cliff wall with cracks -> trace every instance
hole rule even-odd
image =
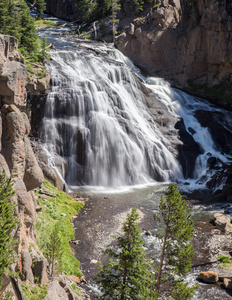
[[[155,0],[151,3],[145,2],[142,12],[136,11],[135,5],[131,4],[134,1],[128,1],[120,0],[121,8],[118,14],[119,22],[118,27],[122,33],[116,39],[116,47],[120,50],[127,56],[132,59],[135,64],[152,76],[164,77],[174,86],[195,95],[203,97],[215,102],[221,106],[231,109],[232,105],[232,90],[231,86],[232,80],[232,58],[230,54],[232,50],[232,2],[229,0]],[[71,21],[81,21],[82,19],[75,0],[46,0],[47,6],[47,12],[64,19]]]
[[[139,18],[130,16],[131,13],[124,9],[125,16],[121,20],[119,26],[121,26],[126,30],[116,38],[116,47],[129,57],[140,67],[148,72],[149,74],[163,77],[171,82],[173,86],[177,87],[196,95],[208,98],[225,106],[232,100],[232,87],[231,89],[232,77],[232,6],[231,1],[205,0],[183,1],[185,0],[162,0],[160,6],[156,9],[145,10]]]
[[[4,170],[8,176],[13,175],[15,195],[11,201],[17,202],[17,214],[20,220],[21,225],[15,235],[20,241],[17,251],[17,259],[12,267],[14,271],[19,272],[21,279],[34,282],[35,269],[33,273],[32,267],[33,261],[37,261],[37,266],[42,269],[39,275],[39,279],[41,283],[46,283],[48,279],[46,273],[46,260],[36,244],[35,222],[37,205],[33,190],[41,185],[44,177],[42,171],[37,162],[28,137],[31,128],[26,112],[26,105],[25,101],[26,95],[25,84],[26,86],[27,71],[22,59],[17,51],[17,41],[14,37],[8,36],[0,35],[0,142],[0,173]],[[3,289],[9,284],[10,279],[5,277],[3,284]]]

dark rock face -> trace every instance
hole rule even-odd
[[[67,1],[61,0],[46,0],[47,5],[46,6],[46,12],[55,16],[59,18],[64,19],[70,21],[75,21],[79,19],[80,17],[77,11],[77,1],[71,0],[65,0]]]
[[[203,127],[208,127],[210,131],[212,137],[219,150],[224,154],[224,153],[228,154],[231,153],[232,145],[232,127],[229,121],[229,120],[226,119],[224,114],[220,111],[216,112],[205,111],[201,110],[201,111],[196,111],[195,116]]]
[[[183,120],[179,120],[175,125],[175,127],[179,132],[180,140],[184,143],[180,145],[178,145],[178,154],[179,152],[178,158],[181,164],[183,169],[183,173],[185,178],[192,178],[193,176],[195,166],[195,162],[198,155],[203,153],[204,150],[201,148],[199,144],[197,144],[193,138],[186,130]]]

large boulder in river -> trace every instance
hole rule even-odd
[[[214,214],[214,223],[216,227],[217,228],[222,231],[225,232],[232,232],[232,226],[230,217],[227,216],[222,213],[218,212]]]
[[[206,272],[201,272],[198,279],[201,281],[205,282],[206,283],[216,283],[218,280],[218,274],[215,272],[210,271]]]

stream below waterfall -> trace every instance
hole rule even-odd
[[[45,32],[48,43],[54,43],[56,50],[51,51],[52,59],[47,62],[47,69],[51,76],[52,89],[47,98],[42,122],[40,139],[49,157],[50,166],[55,169],[62,180],[66,182],[73,193],[90,197],[78,219],[74,221],[75,235],[78,245],[73,246],[84,273],[88,281],[96,273],[97,261],[105,259],[101,251],[112,244],[112,235],[120,235],[120,227],[131,207],[136,206],[141,214],[141,226],[148,255],[156,261],[160,250],[160,243],[156,235],[159,228],[152,218],[157,209],[159,200],[170,181],[176,182],[191,206],[196,228],[194,243],[196,254],[193,262],[195,266],[187,279],[193,283],[201,270],[216,268],[218,264],[209,264],[220,253],[220,235],[214,242],[215,229],[209,222],[216,211],[231,210],[230,203],[212,203],[212,192],[220,188],[224,180],[220,172],[220,180],[214,180],[217,173],[231,163],[232,156],[232,129],[231,125],[232,113],[218,108],[206,101],[172,88],[166,81],[160,78],[145,78],[128,58],[124,56],[111,45],[89,41],[79,40],[67,35],[66,28],[59,30],[51,29],[38,32],[41,38]],[[200,284],[200,288],[193,299],[230,299],[231,295],[219,287]],[[57,157],[65,158],[65,163],[61,164]],[[208,188],[215,181],[212,191]],[[93,287],[92,299],[96,298]],[[152,235],[145,235],[148,230]]]

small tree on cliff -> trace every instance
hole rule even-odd
[[[165,260],[167,265],[171,266],[171,270],[166,274],[172,284],[173,290],[172,295],[174,299],[184,300],[192,296],[196,286],[188,286],[180,276],[185,275],[191,270],[191,260],[194,254],[193,248],[191,240],[193,236],[194,228],[193,221],[185,200],[183,200],[175,184],[171,183],[164,197],[162,195],[159,206],[160,213],[164,222],[165,228],[162,234],[163,243],[156,285],[156,292],[159,292],[160,287],[162,280],[162,274]],[[155,220],[157,217],[155,214]]]
[[[59,232],[59,227],[56,223],[49,237],[48,241],[45,245],[45,248],[44,253],[48,261],[49,273],[52,278],[56,269],[59,269],[59,267],[61,259],[63,252],[61,248],[61,240]]]
[[[13,196],[15,192],[12,187],[13,186],[12,177],[8,178],[6,177],[5,170],[0,176],[0,289],[1,289],[3,274],[8,268],[14,260],[14,253],[15,253],[14,249],[18,242],[12,237],[11,233],[14,229],[18,227],[18,222],[14,215],[15,205],[9,202],[9,198]]]
[[[143,248],[143,241],[141,237],[141,231],[138,227],[138,223],[136,222],[139,218],[139,214],[134,206],[131,212],[127,215],[127,219],[123,225],[123,230],[124,236],[117,238],[117,252],[115,252],[110,249],[106,249],[105,253],[109,255],[110,259],[108,265],[102,265],[100,262],[99,270],[97,277],[97,282],[100,283],[103,294],[100,298],[103,299],[119,299],[123,300],[128,299],[138,299],[142,300],[147,299],[156,299],[156,295],[154,291],[154,282],[152,273],[150,272],[151,266],[145,255],[145,251]]]

